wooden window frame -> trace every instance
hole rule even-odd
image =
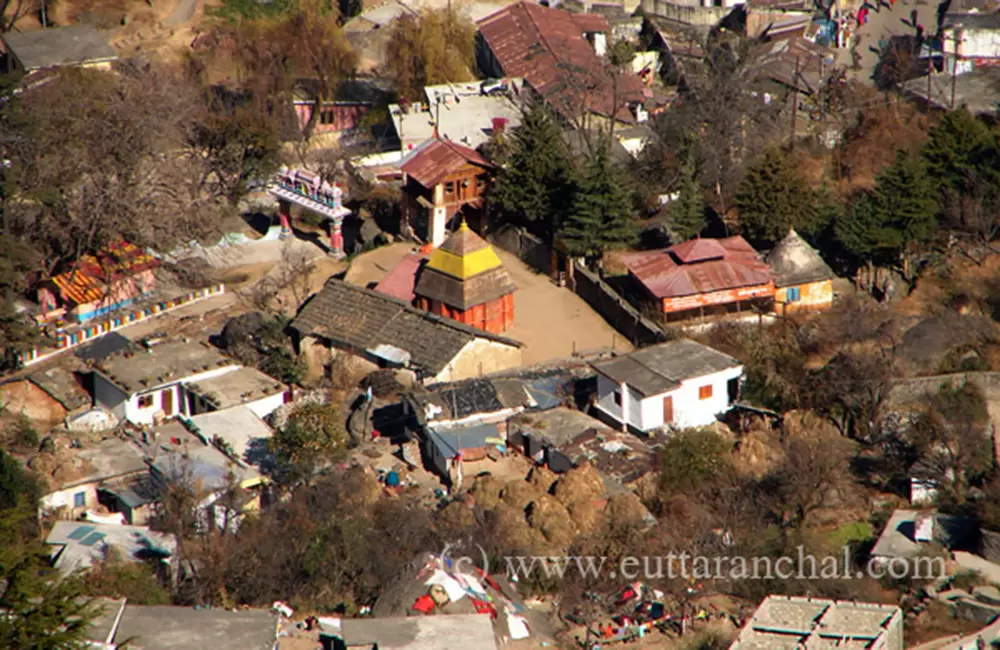
[[[708,384],[699,387],[699,400],[705,400],[713,398],[713,384]]]
[[[150,408],[154,406],[154,393],[149,393],[144,395],[139,396],[138,403],[138,408],[143,409]]]

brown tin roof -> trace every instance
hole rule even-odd
[[[493,165],[486,160],[480,153],[475,150],[445,139],[438,138],[430,141],[410,156],[408,160],[401,165],[402,171],[425,187],[430,188],[440,183],[447,175],[460,169],[467,164],[477,165],[489,169],[493,169]]]
[[[518,2],[478,21],[479,30],[507,76],[522,77],[559,112],[569,118],[577,117],[582,107],[605,116],[616,114],[621,119],[630,120],[630,113],[623,107],[624,101],[640,101],[644,98],[642,82],[633,74],[622,74],[618,76],[617,93],[608,65],[594,51],[584,34],[598,32],[610,35],[612,30],[604,17],[590,14],[576,14],[527,2]]]

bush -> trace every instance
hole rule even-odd
[[[162,586],[152,564],[142,563],[124,563],[116,558],[108,558],[101,566],[87,575],[86,582],[89,595],[113,598],[127,598],[130,603],[141,605],[166,605],[171,604],[170,592]]]

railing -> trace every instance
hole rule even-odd
[[[36,347],[19,355],[21,365],[29,366],[104,335],[143,320],[204,299],[225,293],[225,284],[218,284],[140,308],[125,309],[101,322],[71,329],[67,328],[57,331],[54,344]]]

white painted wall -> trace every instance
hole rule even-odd
[[[220,376],[239,369],[239,365],[234,365],[219,367],[183,378],[177,381],[150,388],[141,392],[128,395],[101,375],[95,372],[95,402],[116,415],[120,419],[124,418],[136,425],[153,425],[155,414],[162,410],[164,392],[173,393],[173,414],[186,413],[187,409],[186,391],[180,389],[183,383],[202,381]],[[147,395],[152,395],[152,403],[146,407],[140,407],[140,399]]]
[[[448,382],[477,377],[487,374],[518,367],[522,364],[522,352],[521,348],[490,339],[477,337],[467,343],[455,356],[448,365],[435,376],[424,383],[428,385],[440,382]]]
[[[97,490],[99,482],[92,482],[63,489],[44,495],[39,502],[39,512],[52,511],[62,507],[68,508],[66,514],[69,519],[76,518],[89,508],[94,509],[98,504]],[[75,500],[75,495],[82,492],[85,494],[86,503],[80,507],[74,506]]]
[[[623,392],[621,386],[602,375],[598,374],[598,396],[597,407],[618,422],[622,421],[622,411],[625,410],[628,424],[642,431],[649,431],[669,424],[677,428],[687,428],[708,425],[716,421],[716,416],[727,411],[729,407],[728,381],[742,376],[742,365],[683,382],[680,387],[664,394],[643,398],[630,388]],[[667,396],[673,399],[673,422],[663,423],[663,401]],[[713,388],[711,397],[703,400],[699,398],[699,389],[710,384]],[[614,394],[618,390],[623,396],[621,408],[615,403]]]
[[[1000,30],[968,28],[954,28],[946,30],[944,45],[945,52],[954,51],[957,35],[959,55],[964,58],[1000,58]]]
[[[281,392],[274,395],[257,400],[249,402],[244,405],[262,419],[274,412],[278,408],[284,404],[284,400],[285,392]]]

